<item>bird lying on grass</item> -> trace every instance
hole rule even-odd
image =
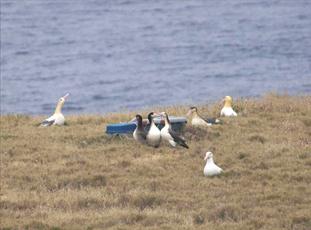
[[[232,105],[232,98],[233,97],[227,96],[222,100],[225,102],[224,106],[221,111],[220,115],[223,116],[229,117],[232,116],[237,116],[237,113],[233,110]]]
[[[223,169],[222,169],[215,164],[213,160],[213,153],[211,152],[207,152],[205,156],[204,160],[206,160],[206,164],[204,168],[204,175],[207,176],[214,176],[219,174],[223,172]]]
[[[219,124],[222,122],[219,119],[215,118],[202,118],[198,113],[197,107],[191,107],[187,114],[187,116],[190,116],[191,114],[191,122],[192,126],[203,127],[210,126],[214,124]]]

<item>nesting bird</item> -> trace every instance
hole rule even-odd
[[[41,124],[41,126],[45,126],[58,125],[64,125],[65,121],[65,118],[63,114],[62,113],[62,108],[66,100],[69,95],[69,93],[66,94],[66,95],[60,98],[57,104],[54,114],[48,118],[44,120]]]
[[[137,114],[136,117],[137,124],[136,128],[133,133],[133,136],[136,141],[140,143],[145,144],[147,143],[147,138],[146,140],[147,136],[146,138],[147,135],[143,126],[143,120],[141,115]]]
[[[191,114],[191,122],[192,126],[202,126],[200,127],[210,126],[214,124],[219,124],[222,122],[219,119],[215,118],[202,118],[198,113],[197,107],[191,107],[187,114],[187,116],[190,116]]]
[[[189,148],[184,139],[180,136],[172,129],[170,121],[168,116],[167,113],[163,112],[160,114],[164,117],[165,121],[165,125],[161,130],[161,136],[162,140],[165,140],[169,142],[171,146],[175,147],[178,145],[179,145],[185,148]]]
[[[150,124],[150,128],[146,136],[147,144],[156,148],[159,147],[161,140],[161,133],[159,129],[155,124],[153,118],[157,116],[159,116],[159,114],[152,112],[148,114],[148,119]]]
[[[222,169],[215,164],[213,160],[213,153],[211,152],[207,152],[205,156],[204,160],[206,160],[206,164],[204,168],[204,175],[207,176],[212,176],[217,175],[223,172],[223,169]]]
[[[221,111],[220,115],[223,116],[229,117],[230,116],[237,116],[237,113],[233,110],[232,105],[232,97],[228,96],[227,96],[222,100],[225,102],[224,106]]]

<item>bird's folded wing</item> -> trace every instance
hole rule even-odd
[[[170,129],[169,130],[168,129],[169,133],[174,140],[176,142],[181,141],[185,141],[183,137],[179,136],[174,130]]]
[[[180,136],[174,131],[171,129],[169,129],[169,133],[175,142],[186,148],[189,148],[185,141],[185,139]]]
[[[202,118],[203,120],[210,124],[218,124],[222,122],[218,119],[216,118]]]
[[[46,119],[48,120],[44,120],[41,124],[41,126],[50,126],[54,124],[55,120],[56,119],[50,120]]]

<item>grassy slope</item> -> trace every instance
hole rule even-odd
[[[63,127],[39,128],[35,125],[40,122],[43,117],[13,116],[1,116],[1,191],[0,214],[2,228],[57,229],[136,229],[194,229],[311,229],[311,97],[293,97],[269,95],[259,100],[239,100],[234,105],[240,114],[238,118],[224,119],[224,125],[203,129],[194,129],[188,126],[184,135],[188,141],[190,150],[176,149],[163,145],[158,149],[138,145],[131,139],[109,139],[103,132],[107,123],[130,120],[135,114],[114,114],[103,117],[97,116],[67,116],[68,125]],[[204,155],[207,150],[213,150],[216,163],[224,169],[225,173],[219,177],[207,178],[203,176]],[[199,111],[203,114],[216,115],[220,108],[219,104],[211,106],[202,106]],[[166,108],[170,115],[186,114],[187,107]]]

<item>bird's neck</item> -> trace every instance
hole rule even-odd
[[[168,117],[166,115],[165,120],[165,126],[170,126],[170,122]]]
[[[138,129],[143,129],[143,124],[141,120],[139,120],[137,125]]]
[[[56,107],[54,114],[58,114],[61,113],[62,108],[63,104],[64,103],[59,102]]]
[[[154,120],[152,119],[149,120],[150,124],[150,127],[155,126]]]
[[[225,101],[224,107],[228,107],[228,108],[232,107],[232,102],[230,101]]]
[[[213,158],[207,159],[207,162],[205,163],[209,164],[213,164],[214,163]]]
[[[199,116],[197,112],[195,112],[197,111],[193,112],[192,117],[193,118],[198,118]]]

